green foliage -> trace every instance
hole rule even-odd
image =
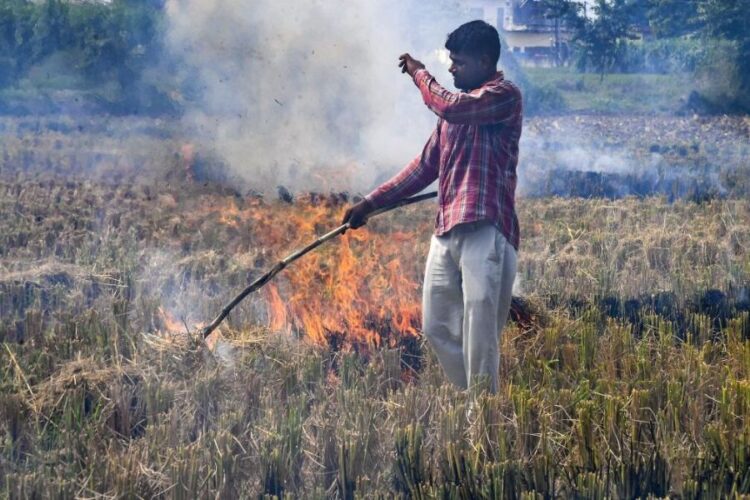
[[[93,77],[109,74],[114,74],[121,83],[141,72],[149,58],[158,55],[160,44],[157,13],[152,9],[144,5],[138,6],[120,1],[110,5],[94,4],[73,13],[70,17],[70,30],[78,34],[74,43],[75,48],[82,53],[80,68]]]
[[[705,33],[725,39],[736,45],[736,56],[733,60],[737,70],[738,82],[734,97],[737,107],[750,113],[750,10],[745,0],[700,0],[699,11],[705,22]]]
[[[529,84],[524,90],[524,113],[531,116],[536,115],[550,114],[563,112],[567,110],[567,106],[563,96],[553,85],[533,85]]]
[[[626,0],[597,0],[593,7],[595,17],[584,17],[579,19],[578,28],[573,39],[577,46],[579,55],[578,66],[582,71],[592,67],[602,76],[612,70],[625,51],[627,46],[626,41],[635,37],[633,26],[631,6]]]
[[[529,68],[522,68],[511,52],[505,51],[501,53],[502,66],[507,76],[522,90],[524,114],[528,116],[563,112],[567,109],[564,99],[559,91],[553,87],[530,79],[528,73]],[[509,47],[501,33],[501,47]]]
[[[701,27],[702,23],[698,15],[698,5],[700,0],[648,0],[646,8],[646,15],[649,27],[657,38],[666,38],[677,37],[697,32]]]
[[[693,82],[687,74],[624,74],[616,73],[606,74],[603,79],[598,75],[578,73],[574,68],[527,68],[528,76],[539,89],[553,89],[562,101],[560,105],[562,110],[573,113],[618,114],[673,114],[681,110]],[[541,109],[538,113],[544,114],[546,109]]]
[[[618,64],[618,69],[625,73],[653,73],[660,74],[693,73],[709,62],[712,56],[722,55],[726,56],[730,54],[727,47],[718,40],[706,40],[693,37],[691,38],[661,38],[650,40],[637,40],[629,42]]]
[[[540,0],[540,2],[543,14],[546,18],[554,20],[555,24],[554,28],[556,55],[556,65],[560,65],[562,61],[561,54],[561,48],[562,44],[561,35],[561,28],[563,24],[575,25],[578,18],[581,6],[577,3],[566,0]]]
[[[74,34],[70,29],[68,24],[69,4],[60,0],[47,0],[43,3],[38,5],[35,15],[35,19],[32,42],[33,48],[33,56],[34,60],[38,60],[69,44]]]
[[[702,95],[696,99],[707,102],[707,106],[721,112],[750,110],[750,11],[745,0],[597,0],[591,5],[578,0],[543,0],[546,16],[564,22],[572,29],[577,58],[577,66],[580,71],[596,71],[602,76],[609,72],[698,72],[715,74],[718,89],[698,87]],[[729,56],[732,67],[715,63],[715,46],[726,42],[734,46],[720,55]]]
[[[0,5],[0,70],[0,87],[11,83],[26,69],[32,61],[33,49],[33,39],[36,11],[34,5],[24,0],[1,0]]]
[[[137,2],[130,0],[115,0],[110,3],[88,2],[73,3],[62,0],[46,0],[40,3],[23,0],[0,0],[0,83],[0,87],[18,86],[34,67],[63,54],[71,63],[71,70],[80,73],[88,83],[88,87],[98,89],[99,100],[108,111],[126,112],[138,109],[155,112],[169,111],[172,107],[160,86],[169,77],[164,70],[160,78],[148,77],[148,70],[159,65],[164,53],[163,40],[163,11],[161,1]]]
[[[575,2],[568,0],[540,0],[541,7],[545,17],[552,19],[558,19],[562,21],[570,21],[575,19],[580,14],[581,5]]]

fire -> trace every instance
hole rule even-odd
[[[288,325],[287,320],[287,313],[286,308],[279,294],[277,287],[273,284],[266,285],[266,294],[269,312],[269,327],[273,330],[281,330],[286,329]]]
[[[159,329],[167,333],[174,333],[185,330],[185,326],[170,312],[162,307],[159,307],[158,310],[160,315],[159,319],[162,324],[162,328]]]
[[[187,327],[184,321],[178,320],[174,314],[163,307],[158,307],[158,313],[157,320],[159,324],[158,331],[164,341],[171,342],[178,338],[184,338],[185,333],[189,333]],[[211,351],[215,351],[222,338],[221,330],[217,327],[205,340],[207,346]],[[192,332],[199,332],[206,324],[202,322],[192,325]]]
[[[267,325],[272,331],[294,332],[318,344],[341,342],[341,347],[397,345],[403,337],[417,335],[421,320],[420,285],[431,222],[423,217],[400,223],[408,229],[393,230],[382,224],[376,229],[370,225],[350,231],[297,260],[260,291],[267,306]],[[240,209],[234,199],[227,198],[225,204],[215,203],[202,207],[224,225],[253,232],[253,240],[273,256],[258,273],[266,271],[273,263],[338,225],[346,204],[342,200],[310,195],[290,204],[243,203]]]

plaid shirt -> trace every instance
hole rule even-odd
[[[427,70],[421,69],[414,73],[414,81],[421,91],[425,105],[439,117],[437,125],[422,152],[399,173],[365,197],[377,209],[419,192],[439,178],[438,199],[439,210],[436,217],[435,234],[442,235],[458,224],[486,220],[492,221],[517,251],[520,238],[514,198],[517,179],[518,146],[522,124],[522,100],[520,91],[514,84],[504,79],[502,72],[498,72],[479,88],[467,93],[452,93],[442,87]]]

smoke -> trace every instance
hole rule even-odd
[[[438,78],[447,83],[447,67],[440,51],[448,32],[458,26],[456,17],[428,18],[430,9],[394,0],[368,0],[330,1],[256,0],[249,4],[238,0],[170,0],[167,4],[170,47],[196,69],[195,77],[202,89],[200,101],[185,116],[186,123],[203,146],[215,148],[226,161],[234,175],[249,188],[266,191],[282,184],[294,190],[343,190],[366,191],[402,167],[421,150],[437,119],[423,104],[415,85],[397,68],[398,56],[406,51],[421,59]]]
[[[616,198],[634,196],[666,195],[668,199],[685,198],[696,200],[727,196],[731,192],[724,184],[724,178],[737,169],[741,152],[724,125],[716,124],[709,127],[694,118],[663,117],[569,116],[539,118],[526,121],[520,146],[518,195],[526,197],[568,196]],[[705,152],[712,147],[722,150],[711,157]]]
[[[183,122],[200,151],[213,151],[224,160],[230,182],[245,190],[274,192],[279,184],[296,191],[347,191],[364,194],[396,172],[420,152],[437,119],[424,105],[415,85],[397,69],[397,57],[406,51],[423,61],[440,82],[448,84],[447,59],[443,46],[447,33],[471,18],[470,14],[448,0],[435,1],[425,6],[416,1],[378,0],[314,0],[307,2],[288,0],[255,0],[250,4],[236,0],[169,0],[167,4],[169,49],[192,68],[201,95],[188,103]],[[678,145],[696,139],[645,134],[641,126],[651,120],[640,116],[630,120],[584,118],[577,120],[542,117],[526,118],[520,146],[519,193],[523,196],[599,196],[612,197],[661,193],[680,197],[698,190],[725,193],[716,173],[723,164],[700,160],[695,169],[685,169],[682,158],[649,151],[649,144],[626,144],[631,137]],[[523,84],[527,79],[517,70],[506,45],[502,67],[511,80]],[[693,131],[696,126],[679,127]]]
[[[633,151],[622,147],[605,146],[601,144],[596,144],[596,136],[569,119],[563,126],[558,126],[558,121],[550,119],[553,126],[539,126],[533,121],[528,120],[520,142],[519,181],[518,192],[522,196],[576,195],[569,191],[569,182],[581,181],[573,175],[578,172],[605,174],[616,177],[632,175],[638,178],[656,171],[660,163],[658,155],[637,159]]]

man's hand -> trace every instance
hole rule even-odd
[[[417,60],[413,58],[407,53],[399,56],[399,66],[403,73],[408,73],[410,77],[414,78],[414,74],[417,70],[425,68],[424,64]]]
[[[348,223],[353,230],[366,224],[367,220],[367,217],[374,209],[370,203],[365,198],[363,200],[348,208],[342,221],[342,225]]]

